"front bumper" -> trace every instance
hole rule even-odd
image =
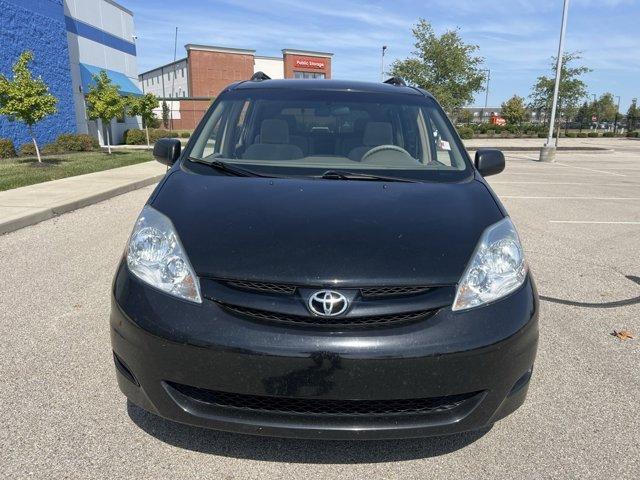
[[[111,335],[119,387],[132,402],[162,417],[183,423],[234,432],[285,437],[342,439],[372,439],[420,437],[480,429],[515,411],[524,401],[535,358],[538,336],[537,316],[538,302],[533,281],[529,278],[523,288],[495,304],[467,312],[454,313],[447,307],[424,321],[389,328],[335,331],[279,326],[242,319],[224,312],[212,301],[197,305],[175,299],[139,283],[122,264],[115,279],[111,318]]]

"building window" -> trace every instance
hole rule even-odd
[[[183,79],[185,75],[185,68],[183,68],[185,67],[181,68],[181,75]]]
[[[326,78],[324,73],[314,72],[310,72],[294,71],[294,78],[299,79],[322,79]]]

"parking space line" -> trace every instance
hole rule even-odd
[[[618,173],[616,173],[608,171],[593,169],[585,167],[580,167],[568,164],[557,162],[555,162],[555,165],[563,166],[565,167],[578,169],[590,171],[600,173],[616,176],[626,176],[626,175]]]
[[[621,225],[640,225],[640,221],[591,221],[569,220],[550,220],[549,223],[566,224],[592,224]]]
[[[605,197],[583,196],[530,196],[508,195],[499,195],[500,198],[513,199],[550,200],[596,200],[600,201],[604,200],[623,201],[631,201],[640,200],[640,197]]]
[[[534,181],[490,181],[490,185],[511,184],[534,185],[565,185],[582,186],[605,187],[633,187],[637,188],[640,187],[640,184],[631,184],[609,183],[602,184],[583,182],[556,182]]]

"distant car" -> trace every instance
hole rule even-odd
[[[501,151],[479,149],[473,163],[442,108],[430,94],[395,79],[383,84],[319,80],[272,80],[257,74],[253,80],[232,84],[217,97],[182,153],[177,139],[161,139],[154,146],[154,157],[171,167],[140,213],[115,276],[112,295],[111,338],[119,387],[130,401],[157,415],[187,424],[250,434],[328,439],[364,439],[422,437],[484,428],[511,413],[523,403],[533,370],[538,338],[538,297],[516,230],[504,208],[483,177],[501,172],[506,165]]]

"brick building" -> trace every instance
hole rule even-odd
[[[236,81],[249,79],[255,72],[262,71],[274,79],[293,78],[331,78],[331,67],[332,53],[287,49],[282,49],[282,57],[257,56],[255,50],[191,44],[187,44],[185,48],[187,53],[186,57],[171,63],[140,74],[138,78],[141,90],[145,93],[149,92],[166,101],[171,111],[172,129],[194,129],[212,100],[229,84]]]

